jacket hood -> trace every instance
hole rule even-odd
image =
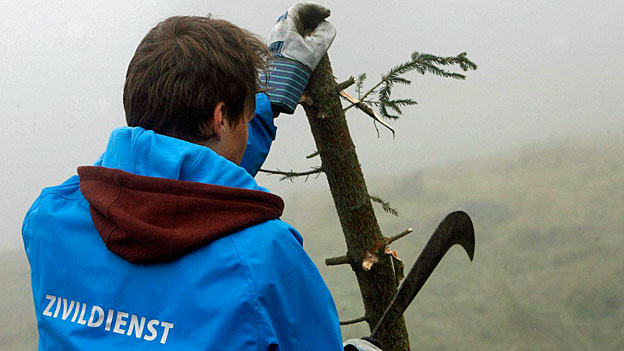
[[[170,261],[180,257],[217,239],[252,225],[281,216],[284,204],[281,198],[267,192],[185,181],[135,175],[120,170],[94,166],[78,167],[81,192],[89,203],[92,220],[107,248],[119,256],[133,263],[156,263]]]
[[[107,148],[93,166],[78,168],[81,192],[89,203],[92,220],[109,250],[133,263],[155,263],[173,260],[226,235],[258,223],[281,216],[284,202],[277,196],[258,186],[253,178],[244,169],[220,156],[206,147],[156,133],[137,127],[123,127],[113,130]]]

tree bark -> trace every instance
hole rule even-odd
[[[347,254],[352,260],[352,267],[356,275],[365,308],[366,320],[371,331],[383,314],[397,290],[397,286],[391,256],[383,253],[386,243],[378,224],[354,146],[349,131],[342,105],[341,104],[329,59],[326,54],[313,73],[307,85],[303,104],[322,163],[322,168],[326,175],[347,245]],[[385,351],[405,351],[410,349],[408,336],[404,320],[402,317],[393,329],[379,337]],[[366,270],[363,265],[363,261],[374,262],[370,270]]]

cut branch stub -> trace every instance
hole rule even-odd
[[[340,325],[349,325],[358,323],[363,322],[367,320],[367,316],[364,316],[350,320],[340,321]]]
[[[348,88],[352,85],[355,84],[355,80],[353,76],[350,77],[350,78],[343,82],[337,84],[337,90],[340,91],[341,91]]]
[[[350,256],[346,255],[337,257],[329,258],[325,259],[325,263],[327,266],[331,266],[347,264],[351,265],[353,264],[353,260]]]
[[[311,154],[307,156],[306,155],[306,159],[310,159],[315,157],[319,155],[319,151],[316,151]]]
[[[388,245],[394,242],[395,241],[400,239],[413,232],[413,229],[411,228],[407,228],[407,229],[400,233],[396,235],[389,237],[385,238],[386,241]]]
[[[376,255],[372,253],[368,252],[366,252],[365,258],[362,263],[362,269],[365,271],[370,271],[372,267],[375,263],[379,262],[379,257]]]

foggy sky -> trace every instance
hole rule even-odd
[[[623,1],[530,1],[480,0],[468,2],[430,0],[426,1],[323,1],[333,11],[330,19],[339,32],[329,54],[338,81],[366,71],[370,88],[391,66],[407,60],[413,51],[453,56],[463,51],[480,66],[476,72],[469,72],[466,82],[411,74],[413,86],[395,90],[395,97],[414,97],[420,104],[405,110],[405,117],[392,123],[397,131],[396,140],[383,128],[379,139],[369,117],[350,109],[348,119],[365,175],[369,176],[416,170],[451,161],[483,156],[554,137],[620,133],[623,127],[624,32],[621,20],[624,9]],[[21,223],[26,211],[43,187],[58,184],[74,174],[77,166],[93,163],[105,148],[111,129],[125,124],[122,102],[122,91],[126,67],[140,40],[155,23],[172,15],[210,15],[225,18],[266,38],[276,18],[293,3],[289,1],[57,1],[0,1],[0,66],[2,71],[0,115],[4,126],[0,131],[2,158],[2,188],[0,250],[21,248]],[[304,170],[319,163],[304,157],[316,149],[301,107],[294,116],[282,116],[277,120],[278,138],[264,167]],[[279,194],[295,190],[298,184],[278,183],[275,177],[258,176],[259,183]]]

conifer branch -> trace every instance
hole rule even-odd
[[[380,204],[385,212],[395,216],[398,216],[399,214],[398,210],[394,208],[392,208],[390,203],[375,195],[370,195],[371,202],[372,201]]]
[[[322,167],[315,167],[311,169],[312,170],[301,172],[288,171],[274,170],[260,169],[260,171],[264,173],[278,175],[282,175],[279,181],[288,180],[293,181],[293,179],[297,177],[301,177],[305,176],[306,177],[305,181],[307,181],[309,176],[315,174],[319,174],[323,172]]]
[[[386,237],[385,239],[388,246],[389,245],[395,241],[404,237],[409,234],[413,232],[413,229],[411,228],[407,228],[407,229],[400,233],[390,237]]]
[[[424,53],[415,52],[411,54],[411,59],[392,68],[386,74],[382,75],[381,80],[370,89],[366,93],[362,95],[363,82],[366,77],[366,74],[361,74],[356,81],[356,90],[360,104],[368,104],[375,105],[379,110],[380,116],[390,119],[397,119],[403,114],[402,107],[418,104],[414,99],[391,99],[392,90],[395,84],[411,85],[411,80],[401,76],[407,73],[413,71],[423,74],[428,73],[447,78],[460,79],[462,80],[466,78],[464,74],[450,71],[442,67],[447,66],[459,66],[461,71],[477,70],[477,65],[467,58],[466,52],[461,53],[456,56],[443,57]],[[373,93],[377,93],[378,97],[378,101],[367,101],[368,96]],[[345,111],[355,106],[359,107],[357,103],[353,103],[344,109]]]
[[[311,154],[306,156],[306,159],[310,159],[315,157],[319,155],[320,153],[320,151],[316,151]]]
[[[391,131],[394,138],[395,134],[394,129],[384,121],[380,119],[371,107],[356,99],[344,91],[340,91],[339,97],[340,96],[353,104],[350,106],[357,106],[357,108],[361,110],[371,117],[376,122],[378,122]],[[379,132],[375,124],[378,134],[379,138]],[[346,109],[342,110],[346,112]]]
[[[373,125],[376,131],[378,139],[379,137],[380,139],[380,132],[378,127],[377,126],[377,121],[375,120],[373,120]],[[395,134],[393,132],[393,139]],[[393,129],[390,130],[394,131]]]
[[[379,82],[365,93],[362,97],[362,100],[364,100],[372,93],[376,92],[376,89],[384,83],[383,79]]]
[[[367,321],[368,318],[365,316],[364,316],[350,320],[340,321],[340,325],[346,325],[355,324],[361,322]]]
[[[352,75],[350,78],[342,82],[337,84],[337,88],[336,89],[338,92],[345,89],[349,88],[352,85],[356,83],[354,78]]]
[[[347,264],[351,264],[353,263],[353,259],[349,256],[347,255],[343,255],[345,256],[340,256],[336,257],[328,258],[325,260],[325,264],[328,266],[340,265]]]
[[[366,101],[366,99],[371,93],[375,92],[378,87],[382,84],[384,83],[383,79],[379,82],[369,90],[362,96],[357,99],[361,101]],[[356,106],[356,104],[351,104],[344,109],[344,111],[346,111],[352,107]],[[365,77],[366,77],[365,73],[364,76]]]

